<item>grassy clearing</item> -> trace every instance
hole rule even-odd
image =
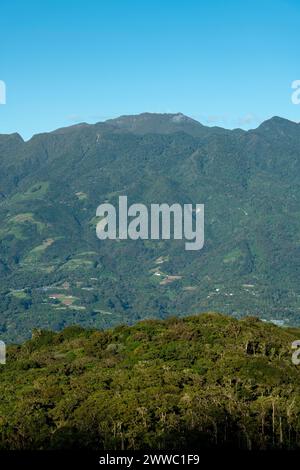
[[[8,224],[11,225],[20,225],[25,223],[29,223],[36,226],[37,229],[39,233],[40,233],[47,228],[46,224],[36,220],[33,213],[21,213],[14,216],[8,220]]]
[[[14,195],[11,199],[12,202],[21,202],[25,200],[43,199],[46,195],[49,188],[49,182],[41,182],[34,185],[25,192],[23,193],[18,193]]]
[[[158,265],[162,264],[168,261],[169,261],[169,256],[161,256],[155,260],[155,264]]]
[[[15,225],[15,226],[8,227],[2,230],[0,230],[0,239],[3,239],[7,237],[12,236],[17,239],[20,240],[26,240],[27,237],[24,234],[22,228],[23,227],[19,225]]]
[[[242,253],[240,249],[237,248],[229,253],[223,258],[223,262],[226,263],[233,263],[237,261],[238,259],[242,257]]]
[[[32,250],[31,249],[31,253],[39,253],[43,252],[50,246],[55,242],[55,239],[51,238],[44,240],[42,244],[40,245],[39,245]]]
[[[75,258],[70,260],[62,266],[61,267],[60,269],[63,270],[71,270],[78,269],[86,267],[87,268],[91,267],[93,265],[92,261],[83,259],[82,259]]]
[[[16,298],[21,300],[25,299],[29,299],[30,298],[28,294],[22,289],[23,290],[19,289],[21,290],[11,290],[9,293],[9,295],[11,295]]]
[[[41,257],[48,247],[50,247],[55,241],[55,239],[51,238],[44,240],[41,244],[32,249],[24,259],[22,262],[22,265],[29,265],[37,263]],[[43,268],[42,267],[42,263],[39,263],[39,269]],[[49,266],[48,263],[47,266]]]
[[[98,254],[94,251],[88,251],[86,252],[81,252],[76,255],[78,256],[93,256]]]
[[[75,193],[76,196],[80,201],[85,200],[88,198],[87,194],[84,192],[79,192]]]
[[[100,313],[106,315],[113,315],[113,313],[105,310],[99,309],[94,309],[93,311],[96,313]]]

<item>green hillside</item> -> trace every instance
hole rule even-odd
[[[158,115],[146,113],[139,116],[127,116],[94,125],[83,124],[35,136],[26,143],[16,133],[10,136],[0,135],[0,338],[10,342],[21,341],[30,337],[33,327],[58,330],[75,323],[88,327],[109,327],[123,323],[132,324],[141,318],[164,318],[214,310],[239,318],[249,314],[290,326],[299,326],[300,293],[299,289],[300,251],[300,125],[280,118],[273,118],[252,131],[209,128],[181,114]],[[199,252],[185,252],[184,241],[99,241],[95,233],[97,205],[107,201],[117,205],[119,195],[127,195],[130,203],[205,203],[205,246]]]
[[[163,321],[142,321],[132,327],[122,326],[104,331],[86,330],[74,325],[58,333],[35,330],[33,338],[20,346],[9,346],[7,364],[0,367],[1,402],[0,407],[0,449],[60,449],[83,448],[100,450],[107,449],[174,449],[218,447],[231,447],[243,449],[300,449],[300,369],[291,362],[291,342],[300,337],[300,329],[283,329],[251,317],[239,320],[216,314],[203,314],[182,319],[173,318]]]

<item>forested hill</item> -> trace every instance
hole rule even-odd
[[[64,449],[77,448],[102,449],[175,449],[231,446],[246,449],[287,448],[300,448],[300,369],[291,363],[291,342],[300,338],[300,330],[279,328],[250,317],[238,320],[216,314],[204,314],[183,319],[173,318],[163,321],[142,321],[132,327],[122,326],[104,331],[87,330],[72,326],[59,333],[35,331],[33,339],[21,345],[9,347],[7,364],[0,367],[1,402],[0,407],[0,449]]]
[[[290,326],[299,326],[300,293],[299,286],[300,259],[300,125],[276,116],[249,132],[207,127],[181,114],[145,114],[137,116],[127,116],[94,125],[82,124],[35,136],[26,143],[18,134],[0,136],[0,338],[8,342],[22,341],[30,337],[33,327],[58,330],[75,323],[88,327],[109,327],[122,323],[132,324],[143,318],[164,318],[213,310],[239,317],[252,314]],[[202,250],[187,253],[181,240],[100,241],[96,236],[96,207],[107,200],[117,208],[119,195],[127,195],[129,203],[201,204],[205,204],[205,243]]]

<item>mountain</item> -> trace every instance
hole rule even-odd
[[[299,449],[300,373],[291,360],[291,343],[300,336],[300,329],[284,329],[259,321],[254,317],[238,320],[215,314],[203,314],[182,319],[174,318],[163,321],[142,321],[131,327],[122,326],[104,331],[86,330],[79,327],[70,327],[59,333],[35,330],[32,339],[21,345],[8,347],[7,364],[0,369],[0,387],[2,399],[0,405],[1,423],[0,450],[51,450],[55,449],[120,450],[183,450],[216,448],[236,450],[241,449]]]
[[[197,121],[180,113],[174,114],[164,114],[144,113],[139,115],[124,116],[106,121],[107,123],[116,127],[120,130],[142,135],[151,133],[160,134],[170,134],[176,132],[186,132],[186,133],[196,137],[201,137],[208,134],[208,129]]]
[[[29,338],[34,327],[59,330],[73,323],[100,328],[125,323],[131,324],[142,318],[163,318],[213,310],[239,317],[251,314],[286,325],[299,325],[300,221],[300,125],[276,116],[249,132],[238,129],[232,131],[214,127],[207,127],[181,114],[144,114],[137,116],[126,116],[93,125],[84,123],[35,136],[26,143],[18,134],[0,136],[0,310],[0,338],[14,342]],[[184,241],[100,241],[96,236],[96,208],[106,200],[117,206],[119,195],[127,195],[130,203],[205,203],[205,243],[202,251],[185,252]]]

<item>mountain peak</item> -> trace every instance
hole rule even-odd
[[[136,115],[126,115],[118,117],[118,118],[105,121],[106,123],[116,127],[121,130],[131,132],[138,134],[147,134],[151,133],[170,134],[176,132],[185,132],[191,135],[198,136],[202,134],[205,127],[197,121],[179,112],[177,113],[151,113],[147,112]]]
[[[299,124],[295,122],[278,116],[271,117],[273,118],[268,119],[261,124],[258,128],[258,130],[262,130],[267,131],[277,130],[284,131],[285,129],[292,128],[299,130]]]
[[[15,132],[16,133],[6,134],[0,134],[0,138],[2,139],[9,140],[15,140],[20,142],[24,142],[23,139],[19,133]]]
[[[129,124],[147,123],[156,121],[157,123],[166,122],[192,122],[201,125],[199,122],[187,116],[180,112],[176,113],[155,113],[145,112],[140,114],[134,115],[123,115],[119,117],[112,119],[107,120],[106,123],[114,124],[120,126],[125,126]]]

